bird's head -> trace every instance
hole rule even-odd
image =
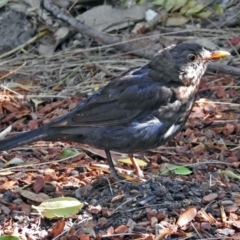
[[[166,48],[162,51],[158,52],[151,62],[153,67],[157,67],[163,71],[166,76],[171,76],[170,80],[173,81],[179,82],[186,86],[199,84],[200,80],[206,69],[208,62],[230,55],[227,51],[212,51],[205,48],[198,44],[190,43],[183,43],[177,45]]]

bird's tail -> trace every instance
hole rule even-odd
[[[23,133],[20,133],[12,137],[4,139],[5,140],[0,140],[0,151],[7,150],[24,145],[32,143],[37,141],[46,140],[50,140],[50,137],[53,136],[55,128],[48,128],[47,126],[43,126],[43,127]]]

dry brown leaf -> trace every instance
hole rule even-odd
[[[115,228],[114,232],[117,234],[125,233],[128,232],[128,227],[125,225],[121,225],[119,226],[116,228]]]
[[[2,107],[9,111],[11,113],[15,113],[19,111],[19,109],[17,109],[21,107],[19,106],[18,108],[14,107],[11,103],[7,102],[3,102],[2,105]]]
[[[220,87],[219,87],[216,92],[217,99],[218,98],[225,98],[226,96],[226,92],[224,88]]]
[[[29,216],[31,213],[31,209],[32,211],[31,206],[32,205],[27,204],[23,202],[19,204],[18,207],[21,211],[23,211],[26,216]]]
[[[197,212],[196,208],[189,208],[189,209],[182,213],[178,219],[177,224],[180,227],[182,227],[186,225],[194,219],[197,213]]]
[[[33,189],[35,193],[39,193],[42,189],[44,187],[45,183],[43,176],[36,176],[36,177],[35,181],[33,185]]]
[[[10,189],[15,185],[16,181],[10,180],[11,181],[7,181],[0,185],[0,189],[2,190],[6,190]]]
[[[119,195],[118,195],[113,198],[112,197],[111,203],[113,203],[122,199],[125,197],[125,194],[121,194]]]
[[[54,224],[51,231],[52,237],[56,237],[61,234],[65,226],[65,221],[61,220],[58,220],[56,224]]]

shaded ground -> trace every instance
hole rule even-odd
[[[22,239],[100,239],[153,239],[158,235],[160,240],[168,235],[168,239],[188,238],[195,239],[217,237],[239,237],[239,180],[240,146],[240,104],[239,77],[213,73],[207,73],[202,80],[196,105],[184,130],[164,147],[144,153],[137,157],[149,163],[144,169],[145,179],[141,182],[135,177],[131,166],[125,164],[117,163],[118,170],[128,176],[133,176],[127,181],[117,182],[109,177],[104,152],[85,146],[81,148],[76,144],[50,143],[42,142],[1,153],[0,188],[1,197],[0,202],[0,234],[17,235]],[[112,77],[132,67],[145,64],[147,60],[124,54],[112,48],[92,48],[88,51],[83,50],[89,46],[87,37],[80,39],[83,49],[74,47],[69,40],[58,49],[51,56],[40,56],[36,53],[39,42],[29,46],[23,51],[3,59],[0,74],[2,78],[0,101],[1,131],[12,125],[12,133],[36,128],[69,111],[92,92],[107,83]],[[53,220],[42,218],[30,206],[39,204],[43,195],[37,195],[35,200],[26,195],[21,194],[21,188],[36,194],[42,193],[51,198],[62,196],[76,197],[86,205],[75,217]],[[174,174],[159,175],[159,170],[164,163],[172,163],[186,166],[193,172],[189,175]],[[78,156],[67,158],[62,149],[75,149],[79,152]],[[155,48],[161,47],[161,41],[154,39]],[[117,160],[125,156],[116,153],[113,158]],[[223,35],[230,34],[228,29],[222,29]],[[187,34],[181,37],[187,40],[192,38]],[[215,38],[220,38],[220,33],[212,33]],[[207,38],[208,33],[200,32],[202,37]],[[227,46],[226,40],[221,40],[221,45]],[[175,34],[179,37],[176,29],[171,29]],[[196,29],[196,36],[200,34]],[[23,163],[30,164],[16,166]],[[233,62],[237,66],[237,61]],[[10,165],[5,164],[10,161]]]

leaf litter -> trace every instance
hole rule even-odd
[[[240,158],[240,121],[240,107],[239,82],[238,78],[221,74],[207,74],[202,79],[198,99],[185,129],[166,145],[136,156],[150,163],[144,168],[145,182],[115,182],[105,176],[108,172],[105,156],[98,150],[73,143],[50,143],[42,142],[1,153],[0,159],[2,164],[0,171],[1,194],[0,203],[2,222],[0,229],[1,234],[16,234],[23,239],[30,235],[40,239],[57,237],[62,234],[68,239],[74,236],[78,239],[99,239],[104,238],[121,239],[124,235],[126,239],[153,239],[157,236],[167,236],[173,234],[179,237],[208,237],[216,237],[237,236],[239,203],[238,169]],[[5,75],[19,67],[18,62],[26,61],[27,65],[1,80],[0,107],[1,131],[12,125],[12,133],[34,129],[69,111],[87,96],[111,80],[109,72],[117,75],[132,67],[145,64],[147,60],[120,53],[104,47],[87,48],[88,58],[82,49],[69,47],[56,52],[50,56],[37,56],[37,50],[33,47],[24,52],[17,54],[15,58],[7,57],[1,66]],[[75,197],[87,205],[74,217],[69,217],[49,222],[30,207],[47,198]],[[171,171],[165,176],[159,175],[160,167],[166,163],[189,168],[193,173],[189,175],[179,175]],[[202,37],[216,38],[219,33],[209,31],[200,33]],[[129,170],[132,175],[131,166],[117,162],[118,171]],[[114,153],[114,159],[127,158],[122,154]],[[26,164],[20,166],[15,163],[13,159],[18,159]],[[4,167],[6,162],[12,162],[11,166]],[[75,153],[69,155],[69,150]],[[33,224],[28,224],[29,218]],[[104,66],[104,70],[98,66]]]

